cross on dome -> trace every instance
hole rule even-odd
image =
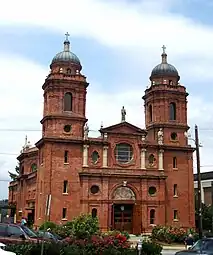
[[[66,37],[66,42],[67,40],[68,42],[69,38],[70,35],[67,31],[65,35]]]
[[[66,38],[64,42],[64,51],[68,52],[69,50],[70,52],[70,44],[69,37],[70,35],[67,31],[65,35],[66,37]]]
[[[164,55],[166,52],[165,53],[166,47],[165,45],[162,46],[163,52]]]

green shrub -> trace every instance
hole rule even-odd
[[[143,242],[142,247],[142,252],[143,254],[152,255],[160,255],[162,251],[162,246],[158,244],[155,242],[145,241],[147,242]]]
[[[64,238],[68,237],[72,235],[72,229],[73,223],[71,222],[67,222],[67,223],[63,225],[59,225],[52,231],[50,232],[52,232],[63,238]]]
[[[92,217],[92,215],[88,214],[90,215],[81,214],[81,215],[73,219],[72,224],[72,234],[75,238],[80,239],[90,238],[93,235],[98,233],[99,231],[99,225],[98,218],[96,217]]]
[[[39,230],[44,230],[46,227],[46,231],[48,229],[51,229],[53,231],[57,226],[58,225],[53,222],[47,221],[48,222],[44,222],[39,228]]]
[[[155,226],[152,230],[152,239],[157,240],[162,242],[171,243],[173,242],[182,243],[186,237],[190,232],[195,238],[196,236],[196,234],[193,229],[190,229],[186,230],[180,227],[164,226],[163,226],[157,225],[159,226]]]

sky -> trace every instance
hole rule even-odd
[[[168,57],[168,62],[176,67],[181,77],[180,83],[186,87],[189,93],[188,102],[188,122],[191,127],[190,132],[193,139],[194,135],[194,125],[198,124],[201,146],[201,168],[203,172],[213,170],[213,125],[212,121],[213,113],[212,95],[213,91],[213,19],[211,14],[213,10],[213,0],[113,0],[66,0],[62,2],[46,0],[42,1],[10,0],[3,3],[0,9],[0,68],[1,72],[0,95],[0,199],[7,198],[8,194],[8,171],[13,171],[17,163],[16,159],[24,143],[25,135],[34,144],[41,136],[41,126],[40,121],[42,117],[43,99],[42,85],[49,72],[49,65],[53,57],[63,49],[64,34],[68,31],[70,35],[71,49],[80,59],[83,67],[82,71],[87,77],[89,84],[87,98],[87,117],[92,136],[98,136],[98,130],[102,122],[106,126],[120,122],[120,114],[123,104],[127,112],[127,121],[140,127],[144,128],[144,113],[142,97],[148,84],[151,71],[161,61],[162,45],[165,44]]]

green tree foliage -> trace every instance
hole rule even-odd
[[[17,166],[15,168],[15,173],[13,173],[9,171],[8,171],[10,178],[14,181],[17,179],[20,173],[20,168],[21,167]]]

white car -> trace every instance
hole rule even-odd
[[[5,251],[4,248],[6,245],[2,243],[0,243],[0,255],[16,255],[16,253],[8,251]]]

